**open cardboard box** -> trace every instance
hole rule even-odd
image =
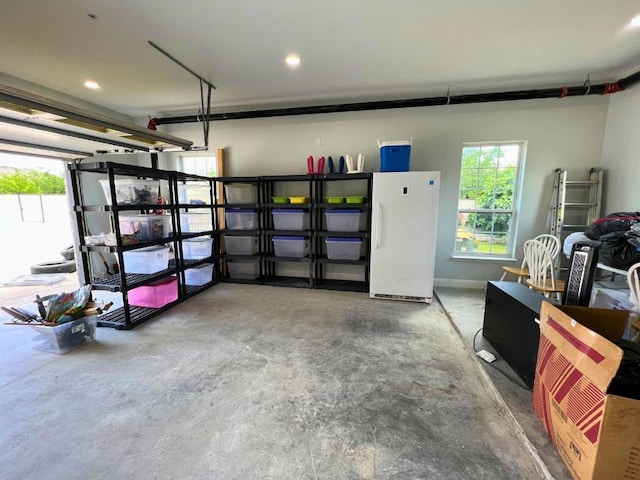
[[[625,311],[566,306],[556,306],[543,301],[540,317],[540,338],[533,392],[533,407],[575,480],[640,479],[640,401],[606,393],[619,368],[623,354],[622,350],[608,339],[622,339],[628,322],[629,312]]]

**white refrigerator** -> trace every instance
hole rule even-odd
[[[373,174],[372,214],[370,270],[370,297],[431,303],[433,294],[433,285],[440,176],[440,171],[426,172],[385,172]]]

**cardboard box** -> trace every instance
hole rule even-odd
[[[581,307],[555,306],[543,301],[540,318],[540,338],[533,395],[533,407],[575,480],[640,479],[640,401],[606,393],[619,368],[623,351],[609,340],[622,338],[627,325],[629,312]]]

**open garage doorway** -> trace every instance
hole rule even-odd
[[[9,285],[19,283],[21,278],[35,273],[44,274],[65,273],[65,282],[71,280],[77,289],[77,275],[64,270],[70,270],[68,262],[74,259],[69,247],[73,245],[73,237],[68,202],[65,190],[65,175],[66,161],[54,158],[45,158],[9,153],[0,153],[0,207],[2,222],[0,240],[0,284]]]

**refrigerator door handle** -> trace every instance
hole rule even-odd
[[[381,245],[381,229],[382,209],[382,205],[379,203],[377,203],[376,227],[376,249],[379,249]]]

